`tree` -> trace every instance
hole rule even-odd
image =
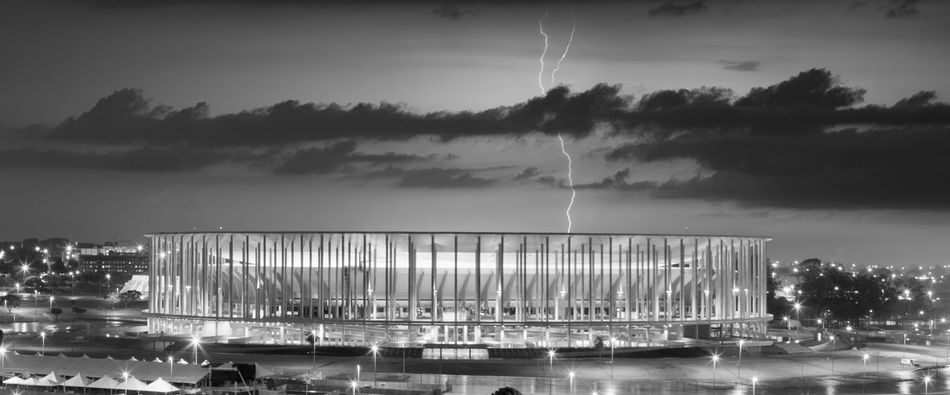
[[[594,347],[598,352],[599,358],[602,358],[603,351],[605,348],[604,340],[602,336],[597,336],[594,340]]]
[[[81,319],[81,315],[86,312],[87,312],[87,310],[81,307],[77,306],[73,306],[72,308],[72,312],[75,314]]]
[[[492,393],[492,395],[522,395],[522,393],[518,390],[514,388],[505,386],[507,387],[504,387],[500,388]]]
[[[22,300],[19,295],[10,293],[0,298],[0,299],[5,305],[11,314],[14,308],[20,307]]]
[[[140,291],[134,290],[129,290],[119,295],[119,300],[124,303],[126,308],[131,303],[137,302],[142,299],[142,295]]]
[[[50,309],[50,313],[54,316],[54,321],[58,321],[58,316],[64,311],[60,308],[58,307],[54,307]]]

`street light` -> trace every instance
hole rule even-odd
[[[351,383],[352,393],[354,395],[356,394],[356,389],[357,391],[358,384],[356,381],[352,381]]]
[[[45,332],[41,332],[40,335],[42,342],[41,354],[44,355],[45,355],[45,342],[46,336]]]
[[[797,330],[801,328],[800,311],[802,306],[801,303],[797,302],[794,304],[794,308],[796,312],[796,320],[798,321],[798,325],[796,329]]]
[[[569,386],[572,393],[574,392],[574,383],[575,373],[573,370],[569,370],[568,374],[569,382]]]
[[[741,379],[741,372],[742,352],[742,348],[744,344],[744,339],[740,339],[738,343],[739,347],[738,367],[737,370],[737,379]]]
[[[865,367],[866,366],[868,361],[870,357],[869,353],[865,352],[862,356],[862,360]]]
[[[315,330],[311,330],[311,334],[312,352],[312,370],[315,371],[315,356],[316,338],[317,334]]]
[[[553,373],[553,360],[556,353],[555,350],[551,349],[548,350],[549,364],[550,369]]]
[[[361,371],[361,367],[358,363],[356,366],[356,381],[357,383],[360,382]]]
[[[925,375],[924,378],[925,390],[925,394],[928,394],[929,392],[929,383],[931,380],[931,376],[929,375]]]
[[[752,395],[755,395],[757,380],[758,380],[757,377],[753,376],[751,379],[752,387]]]
[[[200,339],[195,334],[192,338],[191,342],[193,347],[194,347],[194,362],[196,366],[198,363],[197,359],[198,357],[198,348],[200,343]]]
[[[717,362],[718,362],[720,358],[718,353],[714,353],[712,356],[713,368],[714,366],[713,373],[713,383],[715,386],[716,376],[716,372]]]
[[[379,348],[377,344],[373,344],[371,347],[371,351],[373,355],[373,384],[374,388],[376,386],[377,372],[377,358],[379,350]]]

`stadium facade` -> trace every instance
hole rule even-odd
[[[285,344],[306,344],[311,333],[318,345],[359,345],[416,346],[427,344],[476,344],[491,347],[592,347],[596,338],[616,340],[616,346],[649,346],[685,337],[751,336],[764,333],[769,316],[766,312],[766,237],[741,236],[616,234],[416,232],[198,232],[150,234],[149,332],[210,337],[222,342]]]

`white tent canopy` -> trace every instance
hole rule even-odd
[[[8,355],[5,359],[5,374],[20,374],[23,378],[31,375],[55,373],[59,378],[80,374],[87,378],[92,377],[97,378],[105,376],[120,377],[123,372],[127,372],[140,380],[147,382],[153,381],[160,377],[175,385],[186,384],[195,384],[210,373],[209,369],[189,364],[175,366],[172,371],[167,362],[138,361],[99,359],[92,359],[69,357],[64,358],[49,356],[21,355]],[[56,383],[61,383],[63,379],[59,379]]]
[[[62,383],[63,386],[72,387],[85,387],[90,384],[90,381],[81,374],[78,374]]]
[[[110,390],[115,389],[118,384],[115,380],[110,377],[111,376],[106,375],[95,381],[86,386],[89,388],[95,388],[106,389]]]
[[[151,392],[166,393],[178,391],[180,389],[172,385],[161,378],[159,378],[147,386],[145,391]]]
[[[52,372],[42,378],[43,380],[47,380],[53,383],[58,384],[62,382],[62,379],[54,372]]]
[[[3,384],[10,385],[19,385],[23,384],[24,380],[22,378],[15,376],[12,377],[4,381],[3,380]]]
[[[119,390],[134,391],[147,391],[147,384],[131,376],[123,382],[114,387]]]

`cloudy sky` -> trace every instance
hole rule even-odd
[[[150,231],[206,230],[364,230],[567,231],[566,209],[572,194],[558,136],[571,156],[577,197],[572,210],[573,232],[615,232],[765,235],[775,237],[769,254],[780,261],[816,257],[860,264],[950,265],[950,167],[946,162],[950,145],[949,66],[950,3],[935,1],[516,2],[336,2],[224,0],[184,1],[11,1],[0,3],[0,167],[4,200],[0,239],[64,236],[79,240],[128,240]]]

